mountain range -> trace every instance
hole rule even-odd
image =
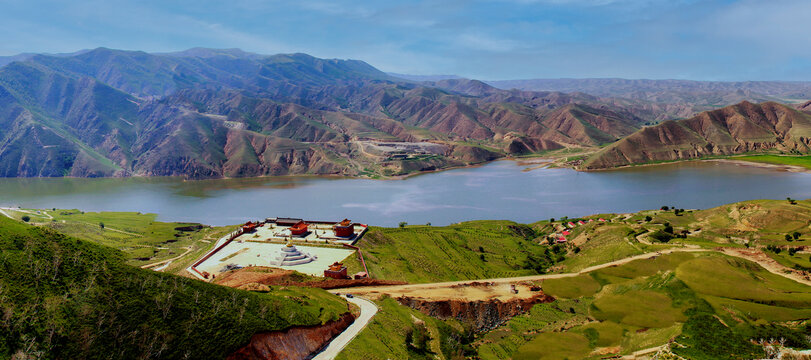
[[[388,176],[482,162],[502,157],[567,148],[596,149],[638,132],[643,127],[682,114],[693,115],[694,102],[670,103],[643,98],[597,95],[576,91],[571,92],[500,89],[481,81],[451,77],[422,78],[387,74],[359,60],[320,59],[304,54],[261,55],[234,49],[190,49],[182,52],[157,54],[101,48],[69,54],[45,55],[25,54],[0,61],[0,177],[184,176],[191,179],[296,174],[325,174],[349,176]],[[377,151],[383,143],[421,144],[428,141],[442,146],[430,151]]]

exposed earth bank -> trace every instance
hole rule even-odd
[[[280,331],[269,332],[256,334],[252,336],[249,344],[228,356],[227,360],[288,360],[307,359],[323,348],[335,337],[342,332],[354,322],[355,316],[349,312],[337,319],[320,326],[313,326],[295,327]]]
[[[417,310],[427,315],[443,320],[454,318],[464,323],[472,323],[475,331],[479,332],[493,329],[504,323],[512,317],[530,310],[534,304],[555,301],[553,297],[540,292],[530,298],[518,298],[505,301],[497,300],[486,300],[468,301],[456,299],[448,300],[429,300],[405,296],[396,299],[399,303]]]

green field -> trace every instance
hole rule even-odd
[[[779,165],[799,166],[807,169],[811,169],[811,156],[772,155],[750,155],[746,156],[739,156],[729,158],[735,160],[747,161],[751,162],[772,164]]]

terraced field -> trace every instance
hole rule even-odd
[[[731,327],[733,338],[745,343],[754,334],[763,333],[780,334],[785,338],[795,338],[811,329],[807,321],[811,318],[811,288],[769,272],[754,263],[710,252],[697,253],[674,253],[595,271],[581,276],[546,280],[541,284],[545,293],[558,297],[558,301],[542,305],[554,313],[543,319],[566,319],[562,322],[539,321],[535,306],[530,313],[513,318],[506,324],[481,338],[478,350],[481,359],[526,359],[599,358],[612,354],[624,355],[665,344],[674,340],[680,345],[671,347],[674,352],[708,355],[705,348],[678,337],[684,325],[703,314],[716,316]],[[701,337],[714,337],[713,333],[701,332]],[[589,304],[579,308],[570,304]],[[794,346],[811,346],[799,343]]]

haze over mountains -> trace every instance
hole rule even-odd
[[[634,133],[645,123],[692,116],[701,109],[712,109],[741,101],[784,100],[807,97],[809,83],[752,83],[732,92],[737,85],[714,83],[579,80],[551,82],[565,91],[532,91],[538,83],[495,82],[497,86],[521,87],[525,89],[501,89],[476,80],[441,77],[397,78],[359,60],[320,59],[305,54],[261,55],[234,49],[194,49],[173,53],[154,54],[101,48],[72,54],[46,55],[26,54],[0,61],[0,177],[60,176],[178,176],[206,178],[294,174],[393,175],[480,162],[504,156],[567,148],[592,148],[607,144]],[[406,158],[394,158],[368,151],[370,142],[411,142],[427,140],[443,145],[442,152]],[[706,90],[718,95],[706,97]]]

